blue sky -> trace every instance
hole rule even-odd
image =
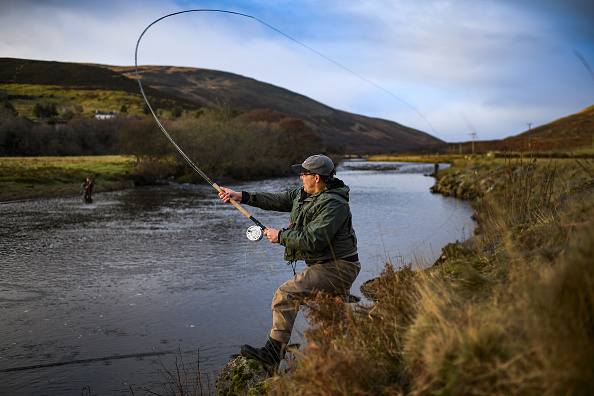
[[[448,142],[467,141],[474,130],[480,140],[505,138],[528,130],[528,122],[534,127],[577,112],[594,104],[594,77],[586,65],[594,68],[594,3],[590,0],[304,0],[184,1],[162,0],[89,0],[2,0],[0,4],[0,57],[6,57],[133,66],[135,47],[140,34],[151,22],[167,14],[192,9],[216,9],[248,14],[273,27],[308,47],[304,47],[253,19],[215,12],[192,12],[164,19],[150,28],[140,42],[137,63],[196,67],[228,71],[286,88],[338,109],[369,116],[388,119],[427,132]]]

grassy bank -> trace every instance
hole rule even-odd
[[[87,177],[91,177],[95,184],[95,192],[110,191],[125,188],[133,187],[132,177],[136,168],[136,163],[133,157],[127,156],[79,156],[75,157],[10,157],[0,158],[0,202],[25,199],[71,195],[82,193],[81,185]]]
[[[462,155],[374,155],[366,158],[369,161],[377,161],[400,162],[407,162],[430,163],[450,163],[457,159],[462,159],[465,157]]]
[[[295,363],[291,373],[271,380],[268,394],[293,395],[430,395],[577,395],[594,394],[594,242],[594,162],[586,160],[551,161],[526,157],[520,162],[484,157],[456,160],[440,177],[453,179],[449,184],[471,184],[461,195],[473,200],[480,233],[467,241],[446,245],[438,262],[426,270],[413,270],[426,262],[388,262],[381,276],[369,284],[366,290],[376,301],[341,310],[343,304],[333,299],[319,298],[312,302],[309,317],[316,324],[306,334],[311,346]]]

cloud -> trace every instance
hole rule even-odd
[[[431,133],[445,140],[467,137],[467,125],[459,114],[462,110],[483,139],[500,138],[521,132],[527,122],[539,125],[583,109],[594,102],[594,82],[582,60],[594,66],[594,6],[591,1],[521,0],[490,0],[478,2],[463,0],[403,0],[388,2],[382,0],[270,1],[258,0],[192,1],[188,0],[140,1],[9,0],[0,3],[0,55],[5,56],[50,60],[130,65],[134,64],[134,50],[140,33],[154,20],[170,13],[191,9],[224,9],[252,15],[323,55],[318,54],[252,19],[228,14],[200,12],[184,14],[162,20],[149,29],[139,48],[139,63],[211,68],[240,74],[289,89],[338,109],[391,120]]]

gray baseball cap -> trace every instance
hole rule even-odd
[[[334,174],[334,165],[331,159],[324,155],[319,154],[308,157],[302,164],[295,164],[290,167],[294,173],[300,173],[309,172],[321,175],[322,176],[330,176]]]

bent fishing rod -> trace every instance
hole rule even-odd
[[[222,192],[219,186],[215,183],[201,170],[192,161],[183,151],[167,131],[159,119],[149,101],[144,91],[140,78],[137,60],[138,50],[141,39],[150,27],[164,19],[181,14],[197,12],[213,12],[233,15],[251,19],[261,24],[301,46],[341,68],[360,79],[372,85],[390,96],[406,105],[418,114],[428,125],[434,132],[435,130],[426,118],[416,109],[404,100],[347,67],[285,33],[263,21],[251,15],[226,10],[208,9],[193,9],[173,13],[160,17],[147,26],[142,33],[137,41],[135,53],[135,67],[137,80],[142,94],[147,104],[149,109],[161,130],[188,164],[205,180],[219,192]],[[266,227],[264,226],[244,209],[235,201],[231,199],[230,202],[246,216],[256,224],[247,229],[247,235],[250,240],[260,240]]]
[[[135,50],[135,65],[136,77],[143,97],[159,128],[193,170],[197,172],[200,176],[220,193],[224,191],[214,182],[190,159],[164,127],[149,101],[142,85],[139,73],[137,58],[139,45],[142,38],[151,26],[164,19],[176,15],[191,12],[218,12],[238,15],[258,20],[251,16],[234,12],[222,10],[211,10],[206,9],[202,10],[187,10],[166,15],[154,21],[146,27],[138,39]],[[230,203],[232,204],[255,224],[247,229],[246,236],[253,241],[258,241],[262,239],[263,235],[263,231],[267,228],[242,207],[239,203],[230,198]]]

